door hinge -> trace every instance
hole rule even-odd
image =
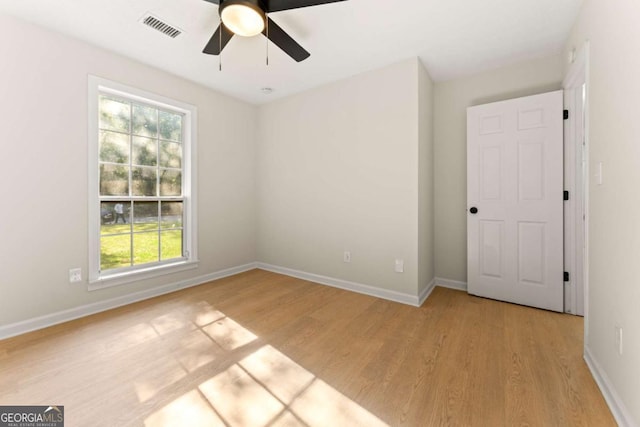
[[[564,272],[564,282],[569,282],[569,272]]]
[[[563,193],[563,199],[564,201],[568,201],[569,199],[569,191],[566,191],[566,189]]]
[[[563,110],[563,120],[568,120],[569,118],[569,110],[565,110],[567,109]]]

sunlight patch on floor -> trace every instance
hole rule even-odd
[[[187,371],[192,372],[201,367],[214,361],[221,350],[211,340],[204,332],[198,329],[191,332],[185,337],[180,340],[177,347],[173,352],[174,356]]]
[[[290,410],[299,417],[309,426],[345,426],[382,427],[387,425],[375,416],[348,398],[320,379],[316,379],[290,406]]]
[[[184,378],[188,373],[175,362],[170,366],[163,365],[159,367],[151,367],[133,381],[133,385],[137,396],[140,403],[145,402],[156,395],[160,391]]]
[[[269,424],[269,427],[307,427],[307,425],[297,418],[291,413],[285,410],[273,423]]]
[[[211,404],[227,423],[233,426],[264,426],[278,415],[284,409],[284,405],[236,364],[225,371],[200,385],[199,389],[207,398]]]
[[[229,351],[234,350],[249,343],[258,337],[228,317],[224,317],[203,328],[206,333],[217,343],[224,349]]]
[[[195,327],[189,320],[186,316],[179,312],[172,312],[155,318],[150,322],[153,327],[158,333],[159,335],[163,335],[186,327]]]
[[[200,327],[207,325],[219,319],[226,317],[224,313],[214,309],[207,303],[202,300],[195,305],[195,309],[190,313],[193,319],[193,323]]]
[[[248,345],[256,342],[257,336],[229,317],[205,303],[198,303],[195,309],[181,315],[171,313],[156,318],[151,322],[159,339],[169,339],[171,358],[181,369],[175,366],[162,373],[156,370],[156,376],[147,376],[134,383],[139,402],[149,402],[152,397],[182,381],[192,381],[191,374],[211,373],[192,390],[153,413],[145,419],[145,426],[152,427],[186,425],[217,426],[312,426],[350,426],[383,427],[385,423],[270,345],[265,345],[248,354],[251,349]],[[197,328],[172,342],[170,333],[188,327]],[[141,328],[140,332],[146,337],[148,331]]]
[[[212,409],[205,398],[196,390],[192,390],[167,405],[153,414],[145,420],[145,427],[190,426],[225,427],[225,425]]]
[[[272,347],[268,345],[253,353],[239,362],[239,365],[243,368],[281,401],[288,404],[308,386],[315,379],[315,376]]]

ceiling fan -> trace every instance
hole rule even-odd
[[[266,15],[270,13],[336,2],[346,0],[204,0],[218,5],[221,23],[203,50],[204,54],[219,55],[224,48],[234,35],[250,37],[261,33],[291,57],[298,62],[302,61],[311,55],[273,21]]]

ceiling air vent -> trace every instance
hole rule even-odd
[[[176,37],[182,33],[182,31],[164,22],[157,17],[150,14],[146,14],[141,21],[144,24],[172,38]]]

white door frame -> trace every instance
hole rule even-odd
[[[588,315],[588,241],[589,205],[588,195],[589,181],[589,66],[589,45],[587,41],[575,57],[563,81],[563,88],[565,92],[565,108],[569,110],[569,118],[565,123],[565,189],[570,192],[570,201],[565,203],[565,269],[570,275],[570,281],[565,292],[565,312],[585,316],[585,345],[588,334],[586,319]],[[581,120],[577,116],[582,110],[581,106],[575,104],[575,91],[583,92],[583,84],[585,89],[584,108]],[[583,129],[575,129],[583,122]]]

